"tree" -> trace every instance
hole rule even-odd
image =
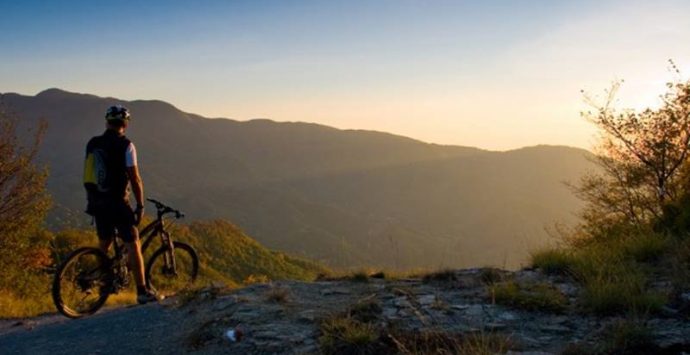
[[[690,82],[679,81],[667,84],[668,92],[661,96],[662,104],[658,109],[646,109],[639,112],[629,109],[618,111],[611,105],[622,82],[616,82],[607,93],[604,103],[598,104],[586,94],[584,99],[596,109],[582,114],[600,129],[601,139],[596,151],[597,155],[596,162],[602,169],[600,173],[587,175],[576,188],[576,193],[589,204],[582,215],[591,233],[597,233],[597,228],[624,225],[636,227],[642,227],[663,219],[668,207],[687,193],[687,170],[690,151]],[[677,74],[676,66],[671,63]]]
[[[17,134],[18,119],[13,115],[0,102],[0,273],[9,266],[21,264],[22,259],[31,248],[29,241],[44,219],[50,204],[50,198],[46,191],[47,170],[36,165],[34,161],[46,126],[42,124],[33,133],[33,138],[28,145],[22,145]]]

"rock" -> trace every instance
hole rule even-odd
[[[471,306],[469,305],[464,304],[461,304],[457,305],[453,305],[449,306],[453,309],[458,310],[465,310],[469,308]]]
[[[475,317],[480,317],[484,315],[486,313],[484,305],[479,304],[475,304],[468,307],[465,311],[465,315]]]
[[[574,297],[578,295],[579,289],[576,285],[569,283],[558,283],[553,285],[563,294],[567,297]]]
[[[278,337],[278,333],[274,331],[266,330],[262,331],[258,331],[254,332],[253,337],[256,339],[274,339]]]
[[[567,327],[559,325],[549,324],[546,324],[539,326],[539,329],[546,332],[562,334],[571,332],[571,329]]]
[[[344,288],[329,288],[327,289],[321,290],[320,292],[322,296],[337,295],[347,295],[351,293],[350,289]]]
[[[298,318],[299,321],[303,322],[310,323],[314,321],[316,312],[313,310],[306,310],[304,311],[299,313]]]
[[[391,307],[384,307],[382,311],[382,316],[385,318],[393,318],[397,316],[398,310],[397,308]]]
[[[509,351],[505,354],[508,355],[553,355],[555,354],[550,352],[534,351]]]
[[[410,302],[408,301],[406,297],[399,297],[394,300],[394,302],[395,306],[399,308],[409,308],[412,306]]]
[[[235,305],[236,303],[230,300],[225,300],[221,302],[216,302],[213,307],[214,312],[219,312],[231,307]]]
[[[531,283],[539,281],[542,277],[542,274],[536,271],[531,271],[525,270],[523,271],[517,272],[515,275],[515,280],[520,283]]]
[[[679,297],[682,301],[687,303],[690,302],[690,292],[686,293],[682,293]]]
[[[484,329],[486,330],[493,331],[502,330],[507,328],[506,324],[500,323],[488,323],[484,325]]]
[[[561,324],[565,323],[569,321],[569,317],[565,316],[557,316],[553,318],[548,321],[555,324]]]
[[[418,297],[418,302],[423,306],[429,306],[433,304],[436,300],[437,299],[436,295],[429,294],[427,295],[423,295]]]
[[[498,318],[502,320],[509,321],[517,320],[519,317],[515,314],[511,312],[507,311],[498,315]]]

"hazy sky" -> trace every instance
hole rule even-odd
[[[653,105],[672,76],[667,70],[667,60],[672,57],[683,72],[690,72],[690,1],[423,1],[419,0],[275,1],[16,1],[0,0],[0,92],[17,92],[31,95],[50,87],[127,99],[162,99],[184,110],[212,117],[227,117],[236,119],[269,118],[280,121],[316,122],[341,128],[373,129],[395,133],[434,143],[466,145],[500,150],[538,144],[563,144],[589,148],[593,142],[593,128],[578,115],[585,107],[579,89],[601,94],[614,78],[627,81],[620,92],[621,106]]]

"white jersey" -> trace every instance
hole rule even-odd
[[[130,142],[127,148],[125,153],[126,165],[128,168],[137,166],[137,156],[136,149],[133,143],[131,142]]]

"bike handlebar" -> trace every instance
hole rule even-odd
[[[146,200],[154,204],[160,216],[162,216],[168,213],[174,213],[176,219],[183,218],[185,215],[181,211],[174,209],[154,199],[148,198]]]

